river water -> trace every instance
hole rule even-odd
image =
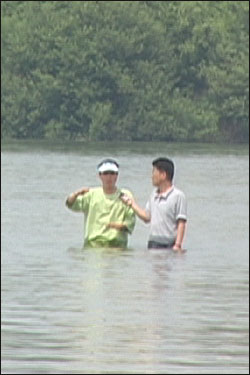
[[[1,172],[2,176],[1,202],[2,226],[2,374],[237,374],[249,374],[249,343],[248,338],[249,320],[249,159],[248,146],[231,146],[153,143],[90,143],[9,142],[2,144]],[[175,185],[185,192],[188,202],[188,223],[184,246],[188,251],[184,254],[176,254],[171,251],[150,251],[146,249],[148,226],[138,219],[126,251],[102,249],[84,250],[82,246],[83,232],[83,215],[68,210],[63,202],[69,193],[83,186],[98,186],[99,182],[96,172],[96,165],[102,158],[110,156],[117,158],[120,163],[119,186],[129,188],[140,205],[144,206],[151,191],[151,163],[154,158],[165,155],[173,158],[176,166]]]

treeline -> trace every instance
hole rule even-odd
[[[247,143],[249,135],[249,1],[2,1],[1,64],[2,87],[1,91],[2,121],[1,138],[35,138],[96,140],[213,141],[221,140]]]

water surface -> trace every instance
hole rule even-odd
[[[244,146],[229,146],[153,143],[96,144],[37,142],[10,142],[2,145],[2,237],[2,374],[98,374],[102,373],[189,374],[249,374],[248,350],[249,304],[248,266],[249,262],[249,210],[248,189],[249,179],[248,148]],[[99,182],[96,172],[96,165],[102,158],[110,156],[117,158],[121,164],[119,185],[130,189],[139,203],[144,206],[151,191],[151,161],[162,154],[172,157],[176,165],[175,185],[186,193],[188,201],[188,227],[184,244],[187,252],[182,255],[166,251],[148,251],[146,247],[148,231],[147,225],[138,220],[127,250],[119,251],[104,249],[83,250],[82,246],[83,232],[83,215],[67,210],[64,203],[67,194],[83,186],[98,186]]]

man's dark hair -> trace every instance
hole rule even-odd
[[[173,180],[174,172],[174,165],[173,161],[167,158],[161,157],[156,159],[152,162],[152,165],[158,169],[158,170],[166,172],[168,178],[171,182]]]

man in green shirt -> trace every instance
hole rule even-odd
[[[67,207],[74,211],[83,212],[85,216],[84,225],[84,247],[116,247],[123,248],[127,246],[128,238],[128,233],[131,234],[135,225],[135,214],[132,208],[125,205],[120,198],[124,193],[132,198],[131,192],[127,190],[117,188],[116,185],[119,169],[118,163],[112,159],[105,159],[97,167],[102,184],[102,187],[90,188],[83,188],[73,193],[67,198],[66,203]]]

